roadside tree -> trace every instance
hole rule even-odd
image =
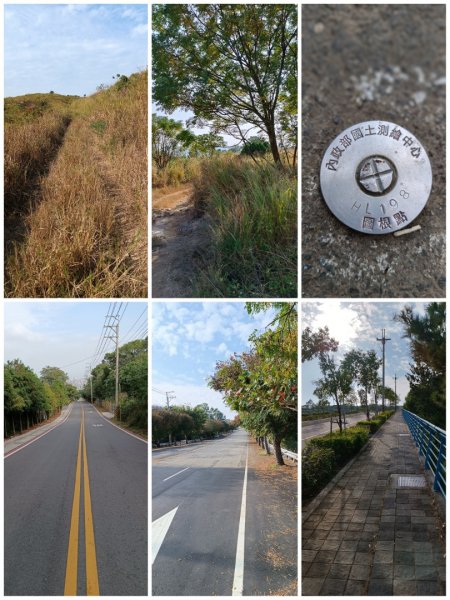
[[[281,126],[280,111],[297,105],[297,10],[295,5],[277,4],[201,4],[160,4],[153,7],[153,95],[156,102],[167,112],[182,107],[192,110],[197,120],[209,122],[213,131],[222,131],[238,137],[245,142],[251,130],[263,131],[268,138],[274,163],[281,164],[277,126]]]

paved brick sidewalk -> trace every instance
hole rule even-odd
[[[302,530],[302,595],[445,595],[445,550],[441,536],[442,525],[434,505],[434,495],[429,488],[415,489],[396,489],[392,482],[391,474],[423,474],[416,449],[399,410],[379,431],[341,479],[304,523]]]

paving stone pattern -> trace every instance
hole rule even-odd
[[[418,489],[395,489],[392,474],[423,474],[417,450],[405,424],[400,410],[377,433],[342,478],[305,522],[302,529],[302,595],[445,595],[445,563],[442,525],[434,504],[434,494],[429,487]]]

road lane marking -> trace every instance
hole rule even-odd
[[[81,468],[82,428],[82,422],[80,425],[80,431],[76,469],[74,493],[73,499],[69,540],[66,568],[64,595],[77,596],[77,582],[78,560],[78,541],[79,523],[80,501],[81,477]]]
[[[78,561],[79,545],[81,478],[81,464],[83,463],[84,510],[85,542],[86,586],[87,595],[99,595],[99,587],[92,511],[88,467],[84,419],[84,409],[82,409],[75,479],[74,495],[72,509],[68,551],[67,556],[64,595],[77,596]]]
[[[156,558],[171,524],[176,513],[178,509],[178,506],[171,511],[162,516],[152,523],[152,565]]]
[[[85,520],[85,540],[86,562],[86,577],[87,595],[99,596],[99,588],[97,564],[96,555],[95,540],[91,502],[89,477],[84,424],[84,409],[83,411],[82,421],[83,433],[83,445],[84,467],[84,498]]]
[[[236,553],[234,576],[233,582],[232,595],[235,596],[243,596],[244,578],[245,539],[246,509],[247,477],[248,477],[248,454],[249,448],[247,444],[247,451],[246,462],[242,495],[240,517]]]
[[[165,481],[166,481],[177,475],[178,475],[187,470],[191,468],[190,467],[186,467],[186,468],[162,480]]]
[[[10,451],[4,454],[4,458],[7,458],[18,452],[36,441],[49,433],[61,425],[66,422],[72,411],[73,405],[72,403],[69,408],[65,417],[58,423],[57,423],[46,431],[27,442],[17,448]]]

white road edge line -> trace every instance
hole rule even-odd
[[[152,523],[152,564],[154,563],[163,542],[172,522],[176,512],[178,508],[178,506],[171,511],[162,516]]]
[[[191,468],[189,467],[186,468],[162,480],[165,481],[166,481],[187,470]]]
[[[134,434],[129,432],[123,428],[111,422],[110,420],[103,416],[101,412],[99,411],[95,405],[92,405],[93,407],[102,418],[111,425],[119,430],[136,439],[148,445],[148,441]]]
[[[235,565],[233,584],[232,592],[232,596],[243,596],[244,576],[245,539],[246,506],[247,481],[248,469],[248,454],[249,448],[247,443],[247,453],[243,487],[242,496],[240,517],[238,534]]]
[[[49,433],[61,425],[66,422],[72,411],[73,407],[73,402],[65,417],[58,423],[40,435],[36,437],[28,442],[9,452],[4,454],[4,458],[7,458],[18,452],[36,441]]]

